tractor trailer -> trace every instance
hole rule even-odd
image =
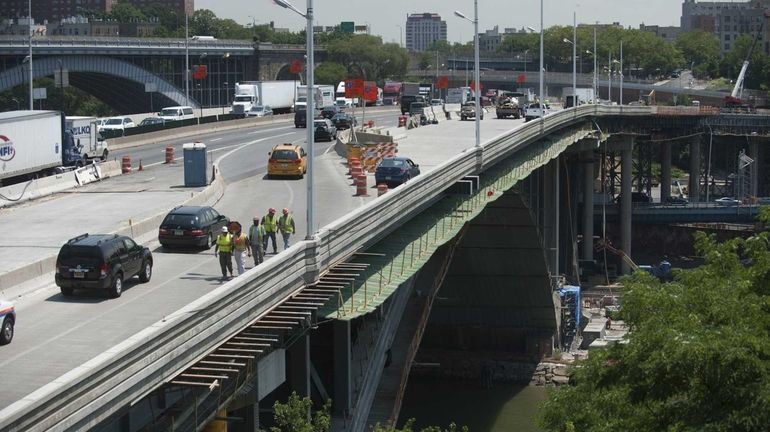
[[[275,114],[284,113],[288,113],[292,111],[296,95],[296,88],[300,81],[290,80],[281,80],[277,81],[252,81],[235,84],[235,93],[233,103],[231,110],[232,114],[246,114],[254,106],[269,106]]]

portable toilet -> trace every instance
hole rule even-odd
[[[208,155],[205,144],[199,142],[183,144],[184,176],[184,183],[185,187],[194,187],[205,186],[209,184],[209,172]]]

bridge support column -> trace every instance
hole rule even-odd
[[[259,415],[259,403],[257,400],[254,404],[242,407],[229,413],[228,416],[240,419],[237,421],[231,422],[228,426],[228,432],[260,432]],[[256,386],[252,391],[255,393],[258,391]]]
[[[582,231],[583,236],[582,255],[582,260],[593,260],[594,205],[594,156],[593,151],[586,151],[583,155],[583,211],[582,220],[583,224]]]
[[[554,277],[560,273],[559,266],[559,252],[558,248],[559,236],[559,192],[558,158],[551,160],[544,168],[545,172],[543,188],[544,193],[543,212],[544,248],[547,253],[547,260],[551,276]]]
[[[632,216],[632,188],[633,174],[632,170],[633,160],[633,147],[635,139],[633,136],[625,136],[621,152],[621,206],[620,210],[621,230],[621,248],[629,257],[631,256],[632,228],[631,222]],[[630,273],[630,268],[624,260],[621,265],[622,273],[626,274]]]
[[[693,139],[690,145],[690,168],[688,188],[688,197],[690,202],[700,202],[701,159],[701,144],[700,137]]]
[[[309,335],[304,335],[297,340],[289,349],[290,382],[292,390],[296,392],[300,398],[311,396],[310,379],[310,339]]]
[[[755,197],[759,196],[759,173],[760,175],[759,167],[761,160],[759,153],[759,146],[757,140],[750,140],[749,147],[749,151],[750,157],[754,159],[754,161],[750,166],[750,196]]]
[[[672,151],[670,142],[661,142],[661,174],[660,189],[661,191],[660,196],[661,202],[666,202],[671,195],[671,183],[672,179],[671,168],[671,159]]]
[[[335,412],[342,414],[350,413],[352,406],[351,398],[352,394],[351,363],[352,365],[351,352],[351,321],[338,320],[333,322],[334,342],[334,391],[333,404]]]

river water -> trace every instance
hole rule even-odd
[[[428,426],[446,426],[453,421],[459,426],[468,426],[470,432],[543,432],[536,424],[535,418],[539,404],[545,400],[547,389],[543,387],[497,384],[488,389],[482,387],[479,381],[462,381],[410,376],[400,415],[399,426],[403,425],[409,418],[416,418],[415,431]]]

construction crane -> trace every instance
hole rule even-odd
[[[762,21],[758,30],[755,34],[753,38],[752,44],[747,54],[734,87],[730,95],[725,97],[725,107],[746,107],[746,103],[742,99],[743,83],[744,85],[745,76],[750,63],[750,59],[758,40],[761,36],[764,28],[765,22],[770,16],[770,15],[767,11],[763,14],[765,19]]]
[[[615,248],[608,239],[602,238],[595,244],[594,249],[595,252],[599,252],[606,251],[618,256],[628,265],[630,269],[634,272],[640,268],[625,252],[620,249]]]

